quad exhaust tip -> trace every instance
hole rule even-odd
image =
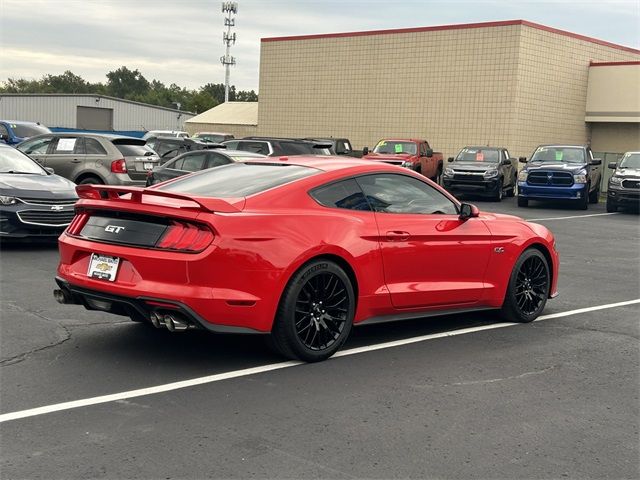
[[[181,332],[195,327],[179,315],[174,313],[169,313],[151,312],[150,317],[151,323],[157,328],[166,328],[172,332]]]
[[[70,294],[66,291],[62,289],[54,289],[53,294],[54,297],[57,302],[61,304],[69,304],[73,303]]]

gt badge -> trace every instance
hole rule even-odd
[[[118,234],[119,233],[126,228],[122,226],[111,225],[107,225],[104,230],[107,232],[112,233]]]
[[[505,249],[504,247],[495,247],[494,250],[495,253],[504,253]]]

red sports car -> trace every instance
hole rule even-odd
[[[396,166],[353,159],[322,157],[283,157],[278,160],[240,162],[185,176],[150,188],[80,185],[75,219],[60,238],[60,258],[55,296],[58,301],[123,315],[174,331],[198,328],[214,332],[271,334],[271,342],[284,356],[310,361],[324,360],[337,351],[349,335],[352,326],[472,310],[499,309],[507,321],[532,322],[542,311],[548,299],[556,295],[558,259],[553,235],[545,227],[511,216],[479,212],[475,206],[461,203],[437,185],[418,174]]]

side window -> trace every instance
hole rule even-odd
[[[357,181],[374,211],[386,213],[421,214],[449,214],[454,215],[458,213],[456,205],[439,191],[424,182],[409,176],[397,174],[378,174],[359,177]]]
[[[240,141],[239,144],[239,149],[241,150],[268,155],[269,153],[268,145],[264,142],[248,141]]]
[[[206,157],[206,153],[196,153],[198,154],[189,155],[185,156],[183,162],[181,169],[185,171],[194,172],[201,170],[203,167],[204,161]]]
[[[6,127],[2,124],[0,124],[0,135],[3,135],[8,138],[9,137],[9,133]]]
[[[157,148],[154,148],[160,157],[168,158],[172,158],[186,151],[180,149],[182,142],[162,141],[157,142]]]
[[[238,149],[238,141],[227,141],[229,142],[225,142],[227,149]]]
[[[147,146],[152,149],[155,150],[156,145],[157,141],[156,138],[152,137],[146,141],[146,146]]]
[[[46,154],[50,144],[51,144],[54,139],[53,137],[45,137],[28,141],[19,147],[19,150],[28,155],[41,155]]]
[[[73,153],[76,147],[76,143],[78,142],[78,138],[74,137],[59,137],[55,145],[53,153],[56,154],[69,154]]]
[[[427,148],[425,143],[421,143],[420,146],[420,150],[419,152],[420,156],[426,156],[426,150]]]
[[[92,138],[84,138],[85,150],[87,155],[107,155],[106,151],[100,143],[96,140]]]
[[[73,152],[76,155],[85,155],[86,151],[85,146],[85,138],[80,137],[77,140],[74,147]]]
[[[220,166],[231,163],[233,161],[225,156],[215,153],[209,153],[207,163],[205,168],[211,168]]]
[[[319,204],[328,207],[364,211],[370,211],[371,209],[363,193],[355,179],[349,179],[316,188],[309,193]]]
[[[167,168],[172,169],[181,170],[184,160],[184,158],[179,158],[175,160],[171,160],[167,162],[163,165],[163,168]]]

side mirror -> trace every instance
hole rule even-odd
[[[518,160],[520,163],[525,163],[527,162],[527,158],[525,157],[519,157]]]
[[[617,162],[609,162],[608,167],[610,169],[611,169],[615,170],[617,167]]]
[[[448,162],[452,162],[454,161],[454,157],[449,157],[448,160]]]
[[[465,221],[471,218],[478,217],[480,212],[478,208],[475,205],[467,203],[462,203],[460,207],[460,211],[459,218],[460,220]]]
[[[433,150],[429,148],[429,149],[426,150],[426,157],[429,158],[433,157]]]
[[[364,147],[362,151],[363,156],[368,155],[369,153],[369,149],[368,147]]]
[[[503,161],[502,159],[501,165],[506,166],[510,166],[511,164],[511,160],[509,159],[504,159]]]
[[[590,163],[590,165],[597,166],[602,164],[602,159],[598,158],[594,158]]]
[[[56,173],[55,172],[53,168],[49,167],[44,167],[44,169],[47,173],[52,174]]]

